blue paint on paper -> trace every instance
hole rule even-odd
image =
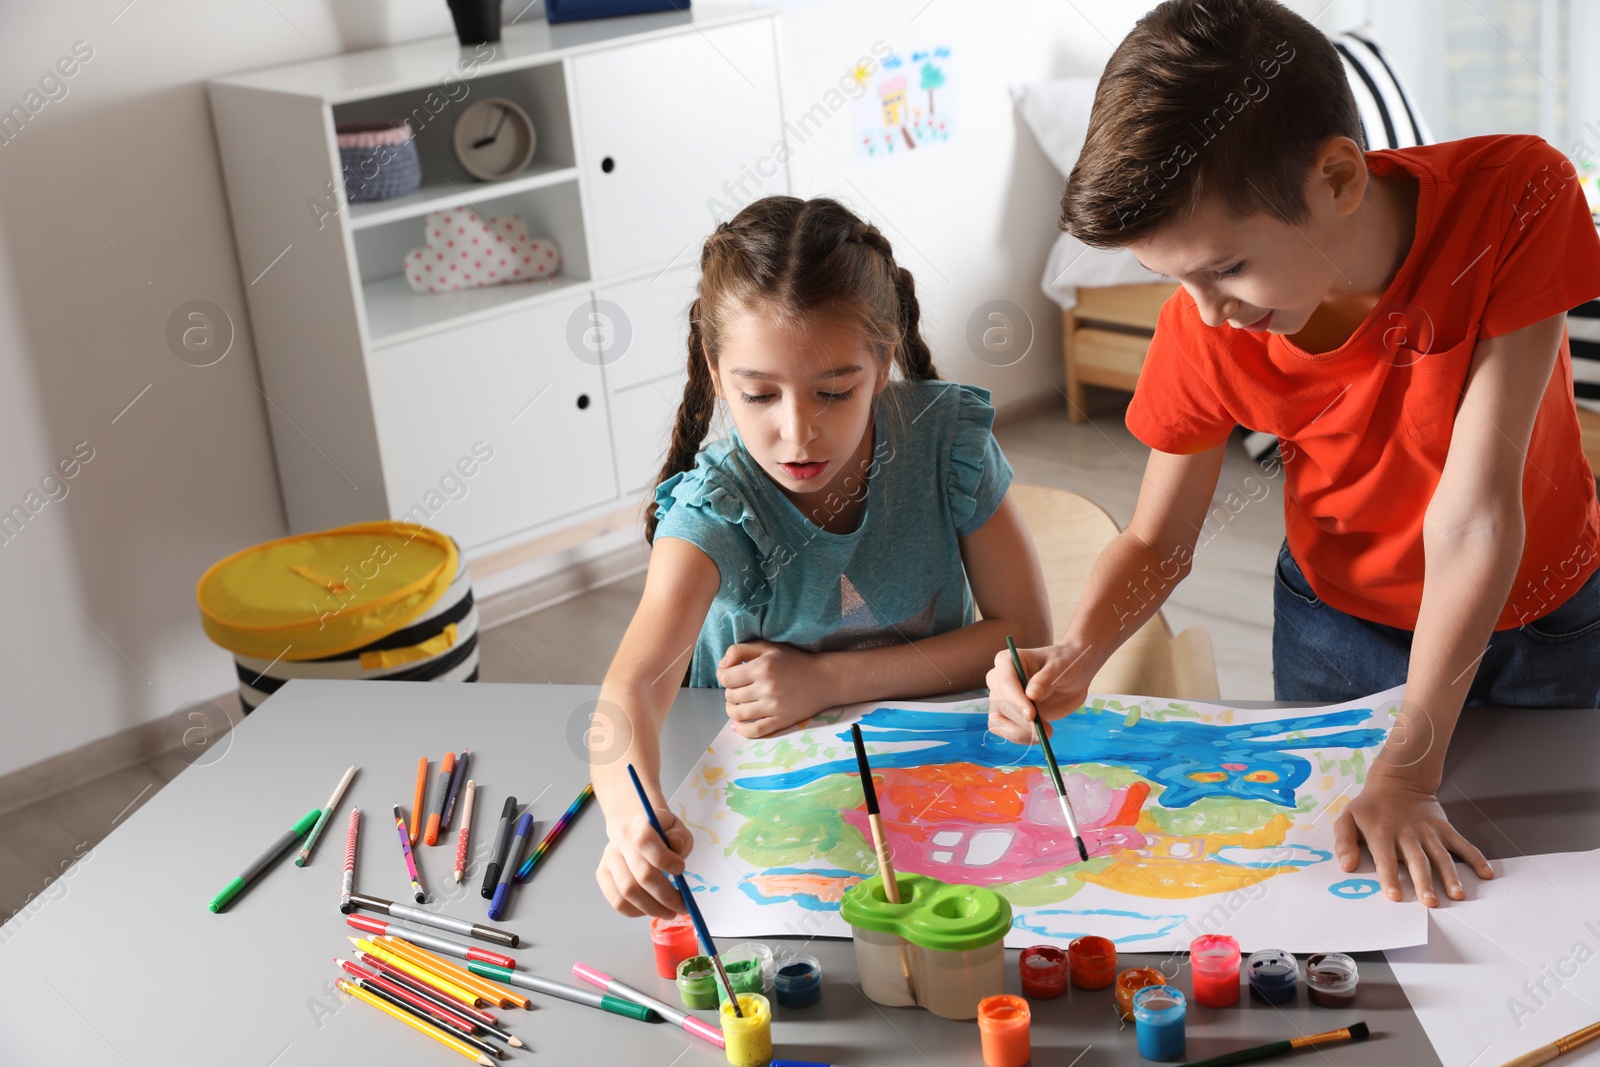
[[[1363,878],[1351,878],[1334,883],[1328,887],[1330,893],[1342,899],[1363,899],[1377,893],[1381,885],[1375,880]]]
[[[1124,712],[1086,708],[1054,722],[1053,746],[1062,763],[1097,763],[1128,768],[1164,787],[1157,801],[1163,808],[1184,808],[1208,796],[1264,800],[1289,809],[1295,807],[1295,790],[1311,776],[1311,764],[1292,751],[1334,748],[1365,749],[1382,744],[1387,730],[1366,726],[1373,709],[1359,708],[1316,714],[1287,714],[1282,718],[1255,723],[1213,724],[1181,719],[1162,721],[1142,716],[1129,726]],[[1036,747],[1020,745],[989,732],[984,713],[936,712],[880,707],[864,715],[859,722],[868,743],[915,745],[872,754],[875,769],[920,767],[962,762],[997,768],[1042,766],[1042,755]],[[777,773],[736,779],[737,787],[755,790],[790,790],[837,773],[856,773],[853,757]],[[849,731],[835,735],[848,746]],[[1197,775],[1217,780],[1196,780]]]

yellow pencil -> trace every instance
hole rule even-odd
[[[1595,1023],[1581,1029],[1506,1063],[1503,1067],[1537,1067],[1600,1037],[1600,1023]]]
[[[495,1067],[495,1061],[472,1047],[418,1017],[393,1006],[356,985],[342,978],[337,981],[339,988],[419,1031],[485,1067]]]
[[[406,958],[368,940],[349,937],[350,941],[360,950],[369,954],[389,965],[474,1007],[484,1002],[484,998],[475,991],[463,987]]]
[[[385,936],[379,939],[383,946],[408,959],[417,965],[433,971],[442,977],[475,992],[500,1007],[513,1006],[527,1010],[531,1009],[531,1001],[527,998],[477,976],[450,962],[401,938]]]

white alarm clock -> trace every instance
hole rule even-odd
[[[453,128],[452,141],[454,152],[463,169],[475,178],[485,181],[501,180],[515,176],[527,166],[534,154],[536,138],[534,126],[526,111],[508,98],[490,97],[473,102],[462,111]]]

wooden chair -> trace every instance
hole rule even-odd
[[[1103,548],[1120,532],[1116,523],[1101,507],[1084,497],[1065,490],[1014,484],[1010,491],[1035,542],[1042,563],[1053,621],[1058,633],[1065,628],[1080,598],[1093,564]],[[1211,636],[1203,627],[1192,627],[1175,636],[1159,611],[1111,656],[1092,681],[1091,691],[1201,700],[1220,698]]]

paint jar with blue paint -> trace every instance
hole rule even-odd
[[[813,1006],[819,1002],[822,994],[822,973],[819,961],[813,956],[794,956],[786,959],[778,965],[775,977],[775,989],[777,1001],[783,1008],[798,1009]]]
[[[1247,958],[1245,968],[1252,999],[1267,1004],[1278,1005],[1294,1001],[1298,991],[1299,970],[1297,962],[1293,955],[1277,949],[1264,949],[1253,953]]]
[[[1143,988],[1133,994],[1133,1009],[1138,1050],[1145,1059],[1166,1062],[1179,1061],[1184,1058],[1185,1050],[1186,1000],[1181,990],[1170,986],[1162,985]]]

